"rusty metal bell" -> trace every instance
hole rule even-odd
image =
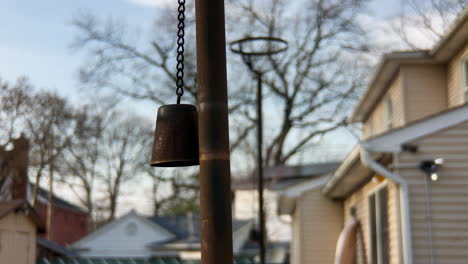
[[[158,167],[172,167],[191,166],[199,164],[198,126],[198,114],[196,106],[185,104],[162,105],[158,110],[151,161],[151,166]]]

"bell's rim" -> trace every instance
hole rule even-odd
[[[151,161],[151,164],[149,164],[153,167],[182,167],[195,166],[199,165],[199,160],[188,159],[186,160],[182,160],[178,159],[180,160],[167,160]]]

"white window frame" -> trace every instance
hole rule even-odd
[[[393,110],[393,106],[392,102],[391,97],[387,97],[385,100],[386,114],[386,125],[387,129],[392,129],[393,127],[393,114],[394,116]]]
[[[368,122],[368,127],[367,131],[368,137],[370,137],[374,135],[374,123],[372,119],[369,119]]]
[[[468,61],[468,56],[467,56],[463,58],[461,62],[461,75],[462,87],[465,97],[465,102],[467,102],[468,100]]]
[[[373,241],[372,235],[371,218],[371,208],[370,199],[373,194],[375,200],[374,204],[375,208],[374,207],[376,225],[377,253],[377,260],[372,259],[372,245],[370,245],[369,250],[369,263],[382,264],[389,264],[389,249],[388,247],[390,243],[389,239],[391,235],[387,234],[387,248],[383,248],[382,233],[381,235],[382,229],[382,220],[380,219],[381,215],[380,213],[381,208],[379,208],[380,202],[378,194],[382,189],[386,188],[387,196],[386,201],[387,199],[387,231],[388,229],[388,221],[389,215],[388,211],[389,193],[388,184],[386,180],[380,184],[367,193],[367,198],[369,218],[369,243],[371,244]],[[383,252],[387,252],[388,257],[384,262],[383,257]]]

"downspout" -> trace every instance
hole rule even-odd
[[[363,164],[367,167],[371,169],[385,177],[399,184],[401,189],[400,196],[400,206],[402,214],[401,222],[402,226],[403,236],[403,246],[404,264],[413,264],[412,241],[410,219],[409,191],[407,181],[398,174],[392,172],[386,168],[381,164],[373,160],[368,150],[366,150],[365,146],[361,145],[360,157]]]

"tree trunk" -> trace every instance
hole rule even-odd
[[[53,241],[54,238],[53,233],[53,179],[54,181],[53,174],[54,166],[53,168],[53,163],[52,161],[49,167],[49,191],[48,196],[47,225],[47,239]]]

